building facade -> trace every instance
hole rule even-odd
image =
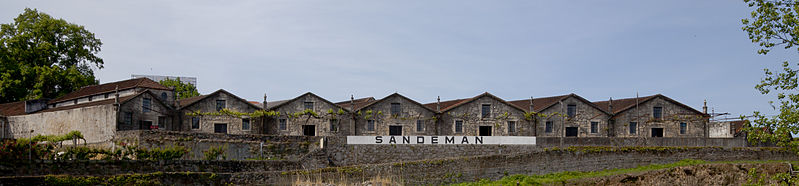
[[[179,128],[183,131],[189,131],[209,133],[246,134],[256,134],[263,133],[263,117],[252,118],[247,115],[242,115],[237,113],[253,113],[258,110],[262,110],[262,108],[247,101],[224,90],[220,89],[210,94],[183,99],[179,103],[181,107],[177,110],[180,114],[180,120],[182,124]]]
[[[421,104],[398,93],[394,93],[379,100],[374,100],[367,104],[360,107],[355,110],[355,133],[350,135],[379,135],[383,136],[392,135],[412,135],[416,136],[437,135],[437,112]]]
[[[515,105],[509,103],[487,92],[472,98],[449,101],[442,103],[435,103],[439,108],[444,105],[439,114],[438,125],[438,135],[471,136],[533,136],[535,131],[532,119],[525,118],[525,110]],[[429,107],[433,104],[427,104]]]
[[[340,136],[351,135],[355,128],[355,123],[353,120],[353,113],[348,109],[338,105],[312,93],[309,92],[290,100],[286,100],[271,103],[267,103],[267,110],[276,112],[279,115],[266,119],[266,134],[280,135],[305,136]]]

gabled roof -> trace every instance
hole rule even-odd
[[[361,98],[352,100],[345,101],[337,102],[335,104],[341,107],[349,109],[350,107],[351,109],[351,101],[355,104],[354,105],[355,110],[359,110],[369,104],[373,102],[378,101],[373,97],[364,97],[366,98]]]
[[[559,103],[560,102],[572,97],[581,101],[588,105],[597,109],[607,114],[611,114],[605,110],[595,104],[580,96],[573,93],[569,94],[549,97],[537,98],[533,99],[534,108],[533,112],[541,112]],[[525,109],[525,110],[529,112],[530,100],[528,99],[521,100],[509,101],[509,103],[513,104]]]
[[[171,88],[164,86],[159,83],[154,81],[147,78],[136,78],[132,79],[114,82],[96,85],[92,85],[83,87],[76,91],[72,92],[60,97],[50,101],[49,103],[55,103],[98,94],[114,92],[118,86],[119,90],[123,90],[133,88],[144,88],[164,90],[173,90]]]
[[[51,112],[58,111],[67,110],[86,107],[111,104],[115,103],[115,99],[111,98],[98,101],[92,101],[73,105],[63,106],[52,108],[45,109],[37,112],[31,113],[30,114]],[[26,115],[25,110],[25,101],[20,101],[16,102],[8,103],[4,104],[0,104],[0,114],[2,115],[9,116]],[[119,99],[119,103],[121,104],[125,103],[134,98],[144,94],[148,94],[156,98],[158,97],[148,90],[134,95],[122,96]],[[170,108],[159,99],[152,99],[157,103],[158,103],[167,108]]]
[[[287,104],[295,101],[307,95],[316,97],[326,103],[330,104],[343,110],[347,112],[351,112],[350,110],[335,103],[331,102],[330,101],[319,96],[310,92],[308,92],[306,93],[289,100],[283,101],[273,106],[269,106],[269,109],[272,110],[283,106]]]
[[[215,94],[223,93],[227,94],[240,101],[245,103],[250,106],[256,109],[262,109],[262,107],[258,107],[260,106],[254,104],[231,93],[223,89],[220,89],[212,93],[205,95],[197,96],[180,100],[179,99],[180,106],[179,110],[181,110],[196,103],[201,101],[204,100],[212,95],[217,95]]]
[[[413,103],[425,109],[434,113],[438,113],[435,110],[428,107],[423,104],[416,102],[416,101],[402,95],[398,93],[394,93],[392,94],[387,96],[379,100],[377,100],[367,104],[360,107],[356,107],[356,110],[360,110],[369,106],[376,104],[385,100],[390,97],[394,96],[398,96],[404,99],[408,100]]]
[[[451,110],[465,104],[469,103],[478,99],[482,97],[487,96],[497,100],[511,107],[518,109],[523,112],[526,112],[526,109],[521,108],[518,106],[510,103],[502,99],[487,92],[481,94],[471,98],[454,100],[449,101],[441,102],[441,113]],[[437,103],[433,102],[435,103],[430,103],[424,105],[426,106],[430,106],[435,107]]]
[[[660,94],[654,95],[636,98],[627,98],[615,100],[615,98],[612,102],[613,110],[608,112],[615,114],[614,115],[625,111],[633,108],[637,105],[643,104],[656,98],[660,98],[678,105],[698,114],[708,116],[708,115],[693,108]],[[609,101],[600,101],[596,102],[592,102],[601,108],[607,111],[610,103]]]

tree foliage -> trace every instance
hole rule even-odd
[[[0,102],[7,102],[43,98],[54,98],[76,90],[81,87],[98,83],[94,76],[92,67],[103,68],[103,59],[96,55],[101,49],[102,42],[82,26],[70,23],[62,19],[53,18],[49,15],[27,7],[22,14],[15,18],[13,23],[0,24]]]
[[[172,79],[166,78],[168,79],[161,80],[159,83],[167,87],[173,87],[175,92],[178,96],[179,99],[181,99],[193,97],[198,96],[200,95],[197,89],[194,85],[188,83],[184,83],[180,81],[180,78]]]
[[[780,112],[775,116],[768,116],[756,111],[747,128],[743,129],[747,132],[750,142],[766,142],[775,143],[781,146],[787,147],[799,153],[799,142],[791,140],[791,134],[799,134],[799,100],[797,74],[798,70],[793,69],[787,61],[782,63],[782,69],[776,72],[765,68],[765,76],[755,88],[762,94],[772,94],[776,96],[779,107],[773,107]],[[752,42],[761,46],[756,53],[765,55],[773,49],[779,46],[785,49],[795,48],[799,51],[799,27],[799,3],[793,0],[743,0],[754,9],[751,13],[751,17],[742,20],[744,30]],[[774,101],[769,102],[774,105]]]

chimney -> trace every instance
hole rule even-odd
[[[437,112],[440,112],[440,96],[438,96],[437,99],[437,103],[436,108]]]
[[[353,111],[354,113],[355,108],[354,99],[354,95],[351,95],[351,103],[350,101],[351,105],[351,111]]]
[[[531,96],[530,101],[529,110],[530,112],[534,112],[534,100],[533,96]]]
[[[114,103],[118,105],[119,103],[119,91],[118,84],[115,88],[115,101]]]
[[[613,113],[613,107],[612,103],[613,103],[612,97],[610,97],[608,105],[608,112],[609,112]]]
[[[708,109],[707,105],[707,101],[705,100],[704,99],[703,113],[706,114],[707,114],[707,109]]]

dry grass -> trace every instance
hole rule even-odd
[[[324,174],[300,175],[293,175],[294,180],[289,183],[283,185],[293,185],[316,186],[346,185],[364,186],[368,185],[373,186],[388,186],[403,185],[401,179],[397,176],[378,174],[375,176],[367,178],[363,175],[359,176],[353,176],[341,173],[328,173]]]

